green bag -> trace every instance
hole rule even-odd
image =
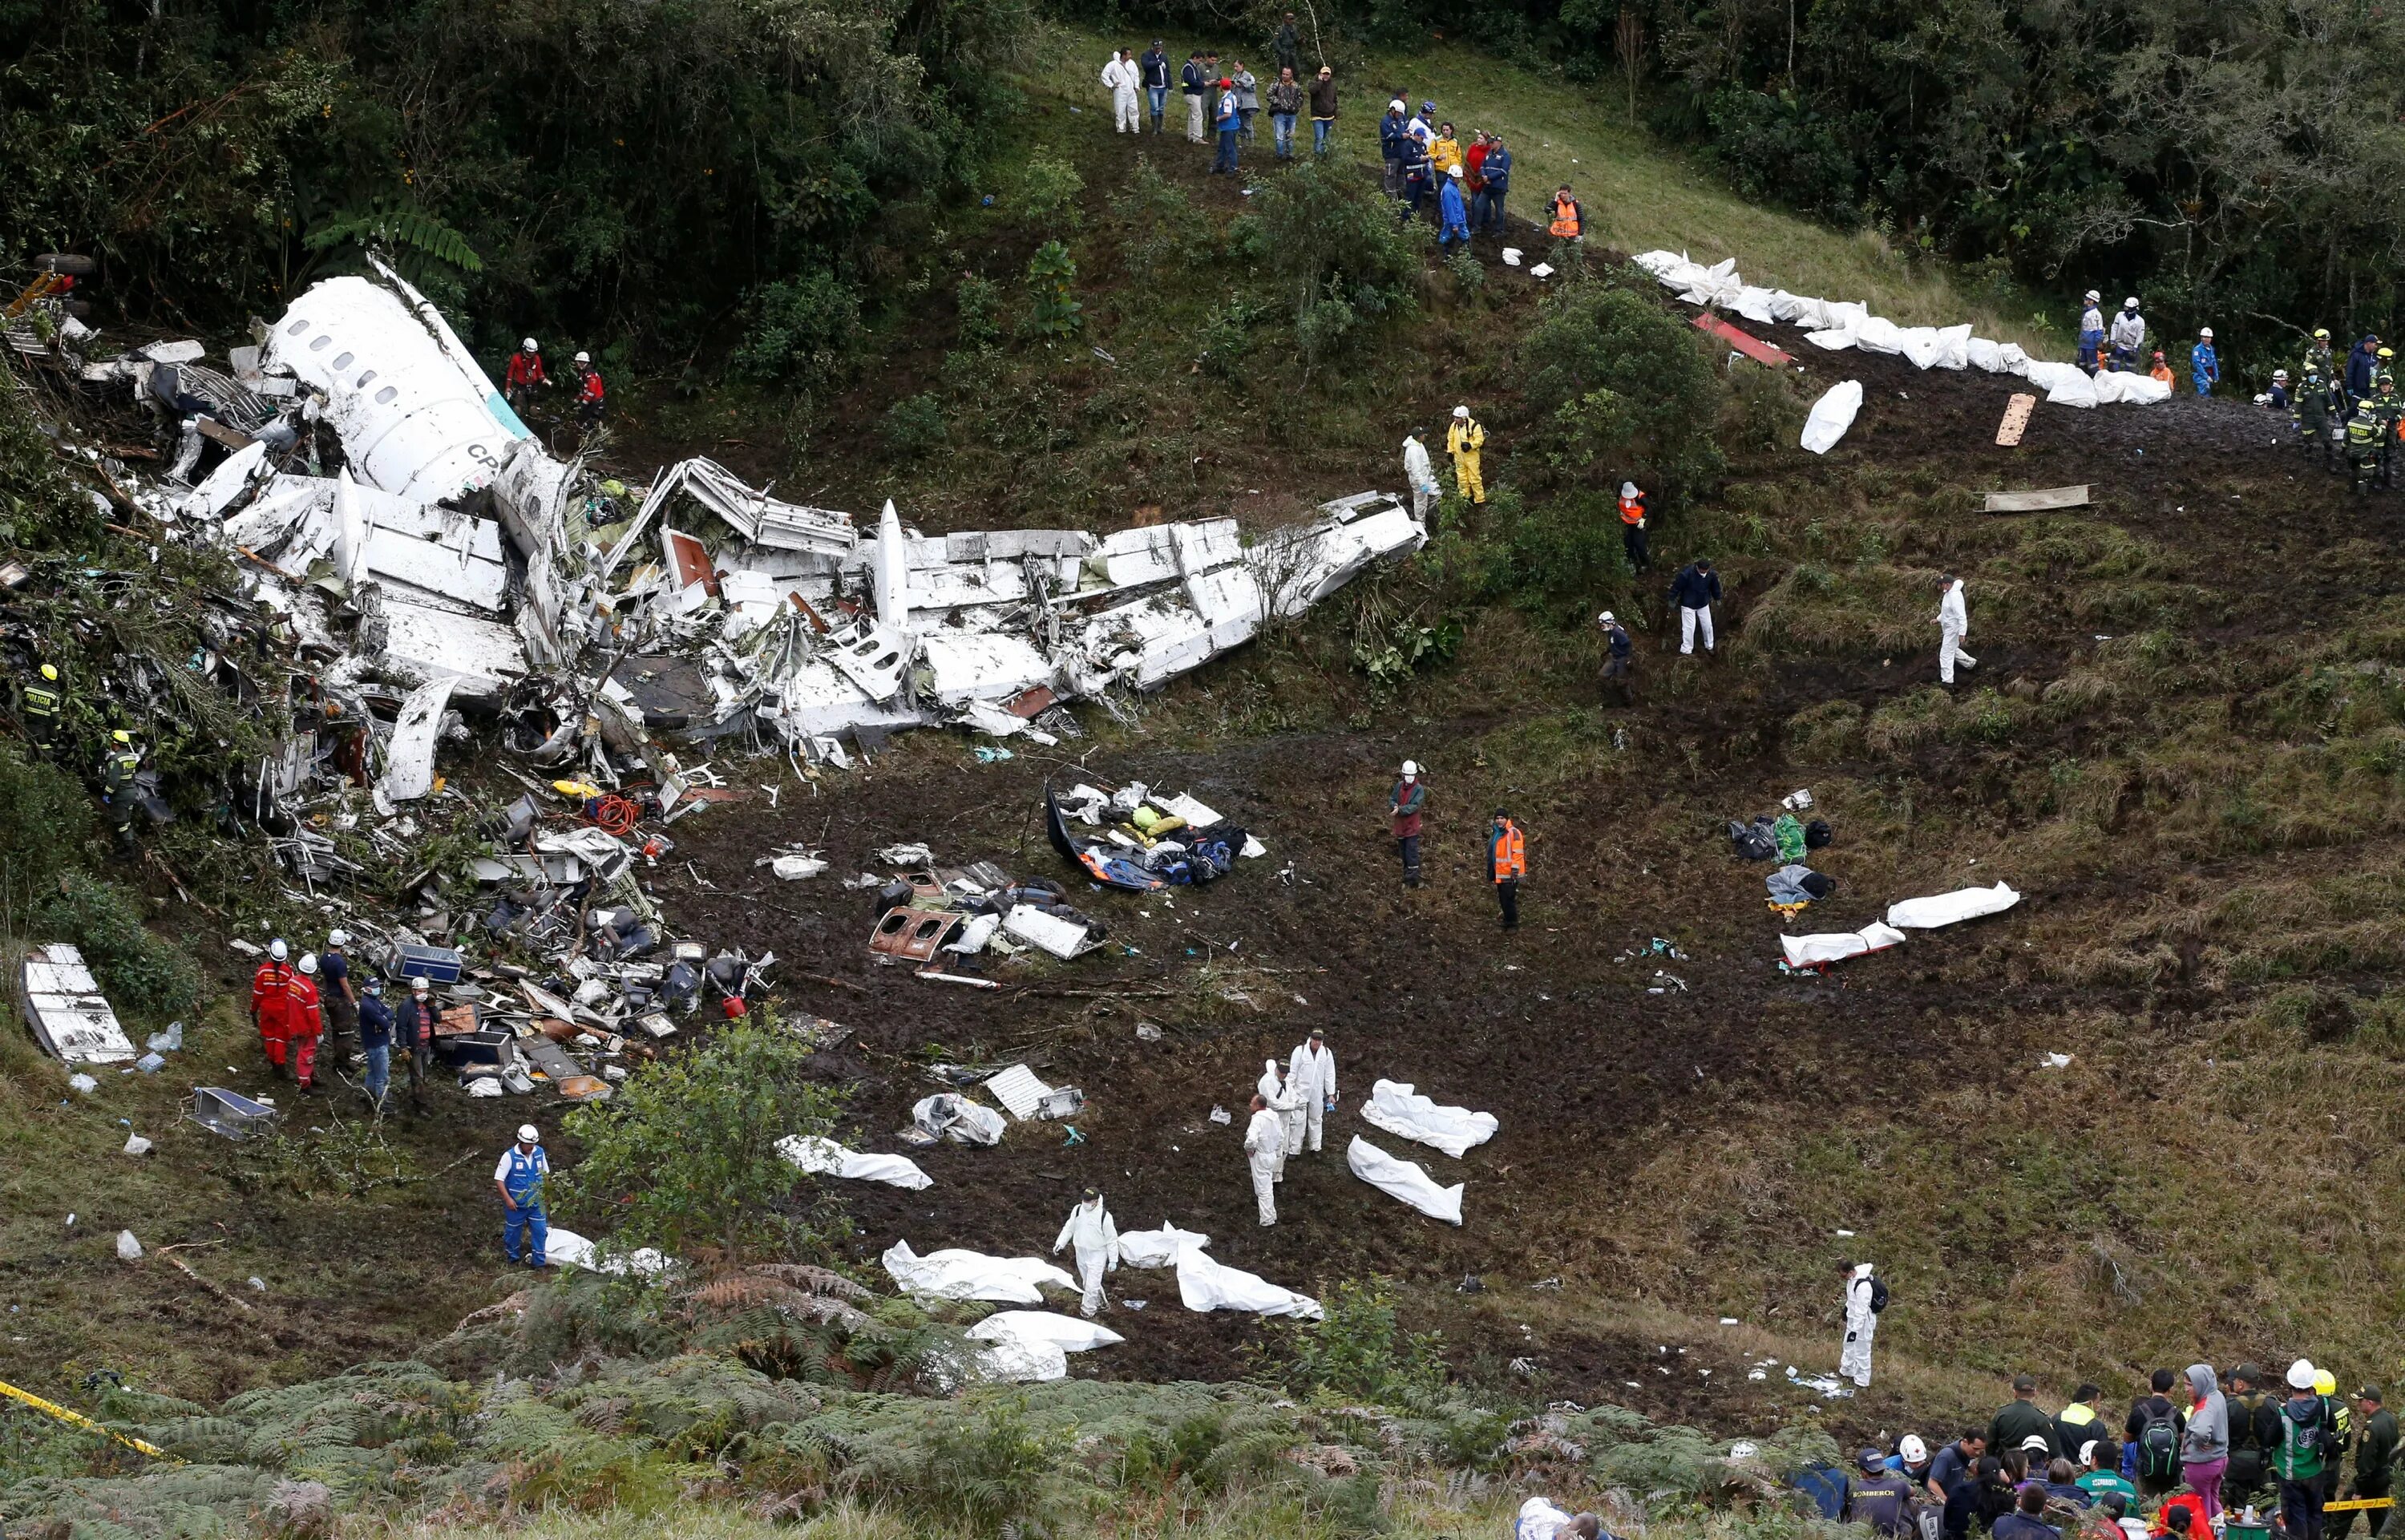
[[[1807,852],[1807,841],[1803,826],[1792,813],[1782,812],[1774,824],[1773,832],[1780,859],[1785,862],[1800,862],[1805,858]]]

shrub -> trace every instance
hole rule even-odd
[[[1080,224],[1080,200],[1085,187],[1081,177],[1067,161],[1039,155],[1020,168],[1007,203],[1018,223],[1027,229],[1039,232],[1076,232]]]
[[[1540,318],[1523,340],[1519,353],[1529,402],[1539,415],[1538,438],[1554,467],[1600,483],[1631,476],[1653,491],[1655,508],[1667,509],[1702,489],[1723,468],[1715,439],[1719,387],[1696,333],[1661,308],[1650,294],[1606,280],[1575,283],[1548,301]]]
[[[1258,228],[1261,258],[1270,267],[1301,344],[1303,378],[1357,340],[1379,318],[1408,314],[1413,306],[1413,285],[1420,275],[1424,227],[1398,225],[1390,205],[1371,186],[1337,166],[1309,161],[1272,178],[1254,200],[1253,221]]]
[[[1476,547],[1472,587],[1484,597],[1506,600],[1526,613],[1572,626],[1599,607],[1624,608],[1634,594],[1634,574],[1628,567],[1614,506],[1597,495],[1579,494],[1526,505],[1517,488],[1504,486],[1491,494],[1487,509],[1488,531]]]
[[[1293,1390],[1406,1405],[1432,1404],[1447,1381],[1438,1333],[1408,1334],[1399,1325],[1391,1285],[1384,1279],[1341,1281],[1322,1296],[1326,1318],[1317,1324],[1287,1326],[1273,1354],[1280,1376]]]
[[[980,347],[1000,342],[1001,331],[998,319],[1003,299],[999,286],[988,279],[972,275],[963,276],[955,290],[959,341],[963,346]]]
[[[861,298],[855,290],[825,270],[765,284],[752,297],[751,327],[730,360],[736,373],[757,382],[815,385],[834,376],[842,367],[858,337]]]
[[[1118,200],[1117,211],[1130,228],[1121,247],[1123,261],[1137,277],[1155,277],[1185,265],[1203,248],[1210,236],[1210,225],[1183,189],[1160,175],[1146,157],[1140,157]]]
[[[1027,328],[1037,336],[1066,337],[1083,329],[1082,304],[1070,296],[1076,271],[1076,261],[1063,244],[1055,239],[1039,247],[1028,262],[1027,278],[1031,303]]]
[[[195,963],[179,946],[150,933],[142,923],[140,898],[131,890],[71,870],[35,907],[32,925],[40,935],[75,943],[116,1009],[162,1017],[187,1015],[198,1006],[202,979]]]
[[[889,448],[898,456],[922,455],[942,447],[947,438],[947,426],[941,402],[934,392],[923,391],[893,403],[885,413],[879,430]]]
[[[81,846],[91,831],[93,809],[84,790],[73,778],[49,764],[28,758],[19,744],[0,741],[0,881],[28,892],[52,884],[62,872],[76,865]]]

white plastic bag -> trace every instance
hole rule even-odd
[[[144,1250],[140,1242],[130,1230],[120,1230],[116,1240],[116,1252],[120,1261],[130,1262],[138,1261],[144,1254]]]
[[[1832,388],[1814,403],[1801,435],[1801,447],[1819,456],[1824,454],[1837,443],[1850,428],[1862,405],[1864,394],[1860,382],[1849,380]]]

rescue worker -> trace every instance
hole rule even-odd
[[[2370,396],[2356,400],[2345,426],[2346,455],[2352,471],[2351,485],[2353,490],[2360,492],[2378,476],[2383,451],[2382,441],[2384,436],[2376,407]]]
[[[2145,345],[2145,327],[2136,296],[2125,298],[2122,310],[2114,318],[2109,332],[2110,364],[2117,373],[2134,369]]]
[[[2080,1451],[2091,1441],[2109,1435],[2110,1430],[2100,1414],[2101,1388],[2092,1383],[2083,1382],[2074,1391],[2072,1400],[2053,1419],[2057,1435],[2057,1444],[2065,1456],[2085,1463]]]
[[[1603,672],[1604,685],[1608,690],[1616,686],[1622,705],[1631,707],[1635,705],[1633,681],[1633,643],[1628,632],[1610,611],[1607,611],[1598,615],[1598,625],[1603,632],[1607,647],[1607,657]]]
[[[1274,1189],[1286,1133],[1278,1114],[1268,1109],[1265,1099],[1256,1093],[1250,1101],[1251,1115],[1242,1146],[1245,1153],[1258,1208],[1259,1222],[1261,1227],[1273,1227],[1277,1220]]]
[[[1722,598],[1722,586],[1709,559],[1699,559],[1681,569],[1674,577],[1668,595],[1681,613],[1681,657],[1693,655],[1696,632],[1700,629],[1707,655],[1716,650],[1710,605]]]
[[[1967,603],[1962,581],[1950,575],[1941,576],[1941,608],[1935,621],[1941,628],[1939,668],[1941,683],[1952,685],[1957,666],[1966,669],[1976,668],[1976,660],[1962,649],[1962,642],[1968,632]]]
[[[1619,495],[1618,507],[1623,528],[1624,548],[1633,573],[1641,576],[1651,564],[1647,530],[1649,512],[1648,500],[1633,481],[1624,481]]]
[[[552,384],[546,374],[537,340],[530,336],[523,339],[519,348],[508,360],[505,375],[505,402],[524,420],[536,387],[549,388]]]
[[[27,736],[47,759],[62,740],[63,699],[58,668],[47,662],[38,665],[34,677],[25,681],[20,688],[20,713]]]
[[[2326,328],[2316,328],[2306,348],[2298,373],[2300,376],[2317,373],[2326,380],[2335,378],[2337,374],[2330,332]]]
[[[2092,376],[2100,367],[2100,355],[2105,334],[2105,325],[2101,310],[2101,293],[2091,288],[2084,296],[2085,304],[2078,330],[2076,360],[2077,366]]]
[[[1187,104],[1187,136],[1190,143],[1199,145],[1206,142],[1205,126],[1205,98],[1209,90],[1209,81],[1203,68],[1200,50],[1194,50],[1180,71],[1180,89]]]
[[[592,365],[589,352],[578,351],[573,360],[577,380],[577,420],[582,431],[590,433],[599,427],[604,414],[606,392],[602,376]]]
[[[2208,396],[2218,383],[2221,374],[2212,327],[2201,328],[2198,342],[2191,347],[2191,382],[2194,394],[2200,397]]]
[[[1583,206],[1573,197],[1569,184],[1561,184],[1549,204],[1549,232],[1558,242],[1568,243],[1573,249],[1584,234]]]
[[[1406,760],[1401,765],[1399,778],[1390,793],[1390,814],[1392,834],[1398,846],[1405,887],[1415,888],[1421,884],[1420,840],[1427,794],[1415,761]]]
[[[2290,389],[2288,371],[2275,368],[2265,402],[2269,408],[2281,412],[2292,412],[2295,405],[2295,398]]]
[[[2330,431],[2332,415],[2328,376],[2308,371],[2293,398],[2292,418],[2305,445],[2329,467],[2334,466],[2334,453]]]
[[[1489,845],[1489,865],[1500,909],[1501,926],[1506,932],[1518,928],[1517,892],[1526,871],[1524,836],[1503,809],[1494,812]]]
[[[1405,170],[1411,155],[1404,104],[1400,99],[1392,99],[1380,123],[1379,130],[1384,184],[1387,195],[1399,201],[1403,198]]]
[[[1845,1336],[1837,1372],[1862,1389],[1871,1384],[1872,1345],[1878,1316],[1872,1307],[1875,1290],[1872,1279],[1874,1264],[1842,1264]]]
[[[1264,1060],[1264,1071],[1257,1084],[1257,1092],[1271,1110],[1278,1114],[1284,1135],[1280,1144],[1275,1180],[1283,1182],[1286,1160],[1300,1143],[1303,1115],[1301,1104],[1288,1088],[1287,1077],[1274,1058]]]
[[[1309,1150],[1315,1154],[1323,1149],[1323,1124],[1326,1114],[1334,1109],[1337,1094],[1336,1072],[1332,1053],[1326,1046],[1324,1031],[1315,1027],[1290,1054],[1287,1081],[1288,1094],[1295,1097],[1304,1117],[1286,1152],[1300,1153],[1302,1148],[1302,1130],[1307,1127]]]
[[[2396,1416],[2384,1408],[2381,1388],[2368,1385],[2358,1390],[2356,1406],[2361,1436],[2356,1450],[2354,1480],[2344,1495],[2356,1500],[2376,1500],[2391,1496],[2393,1477],[2392,1462],[2398,1450],[2399,1433]],[[2327,1531],[2329,1540],[2342,1540],[2351,1531],[2356,1511],[2348,1509],[2330,1518]],[[2394,1509],[2372,1509],[2370,1533],[2376,1539],[2385,1532]]]
[[[421,975],[411,980],[411,994],[395,1013],[394,1042],[396,1049],[409,1054],[409,1086],[413,1115],[424,1115],[423,1087],[432,1061],[437,1013],[431,1000],[429,981]]]
[[[1235,103],[1239,124],[1239,140],[1242,145],[1249,146],[1254,142],[1253,122],[1260,108],[1258,78],[1238,60],[1232,60],[1228,76],[1235,95]]]
[[[1413,118],[1405,124],[1406,156],[1403,171],[1403,223],[1415,219],[1423,201],[1430,191],[1432,174],[1430,153],[1435,133],[1430,121],[1434,109],[1434,103],[1424,103],[1421,114]]]
[[[2175,384],[2175,376],[2168,365],[2164,354],[2159,350],[2156,350],[2152,356],[2152,364],[2148,372],[2150,377],[2168,386]]]
[[[1440,125],[1435,134],[1428,142],[1428,154],[1432,173],[1439,177],[1449,177],[1456,168],[1465,167],[1465,152],[1456,136],[1455,126],[1448,121]]]
[[[1461,164],[1456,163],[1442,174],[1439,202],[1440,226],[1439,243],[1441,254],[1456,239],[1467,251],[1470,237],[1467,203],[1464,196],[1465,171]]]
[[[1481,185],[1473,201],[1471,224],[1474,230],[1497,235],[1504,234],[1506,227],[1505,208],[1513,160],[1500,134],[1490,135],[1486,154],[1480,165]]]
[[[1424,444],[1425,428],[1414,430],[1407,436],[1403,445],[1406,478],[1412,493],[1413,517],[1424,525],[1429,522],[1441,495],[1441,487],[1433,470],[1431,459]]]
[[[1140,71],[1127,50],[1118,49],[1101,70],[1100,83],[1112,93],[1115,132],[1124,134],[1140,133],[1137,92],[1141,77]]]
[[[129,731],[120,729],[113,731],[100,768],[105,804],[110,809],[112,824],[120,844],[131,844],[140,798],[135,779],[141,769],[141,755]]]
[[[2377,350],[2380,342],[2375,334],[2367,333],[2350,353],[2343,376],[2343,389],[2350,416],[2354,405],[2372,393],[2378,370]]]
[[[337,1063],[342,1062],[342,1046],[345,1034],[357,1034],[359,1024],[359,997],[350,976],[349,960],[345,950],[349,939],[346,932],[338,928],[329,932],[325,949],[318,958],[320,989],[323,996],[328,1041],[326,1047]]]
[[[1078,1274],[1083,1289],[1081,1314],[1089,1320],[1096,1316],[1104,1305],[1104,1274],[1118,1266],[1118,1236],[1114,1218],[1106,1208],[1098,1188],[1086,1187],[1081,1202],[1074,1206],[1055,1242],[1054,1254],[1074,1244]]]
[[[543,1203],[542,1181],[549,1174],[547,1156],[539,1142],[539,1132],[531,1123],[519,1126],[515,1142],[504,1151],[494,1171],[494,1183],[505,1206],[503,1243],[506,1259],[514,1265],[524,1259],[527,1266],[539,1269],[546,1267],[547,1222]]]
[[[2405,399],[2399,398],[2393,376],[2384,367],[2378,375],[2370,403],[2375,417],[2381,428],[2381,461],[2379,482],[2384,487],[2395,485],[2395,460],[2400,422],[2405,422]]]
[[[1456,472],[1457,493],[1475,505],[1483,505],[1485,501],[1481,464],[1483,445],[1487,440],[1483,425],[1473,419],[1466,404],[1459,404],[1454,409],[1453,420],[1447,433],[1447,448]]]
[[[2293,1363],[2285,1378],[2291,1392],[2279,1408],[2280,1437],[2273,1452],[2272,1468],[2278,1479],[2280,1527],[2287,1540],[2322,1540],[2324,1518],[2325,1440],[2335,1435],[2329,1427],[2327,1403],[2314,1392],[2314,1367],[2307,1359]]]
[[[1151,128],[1155,134],[1162,134],[1166,98],[1171,82],[1170,66],[1163,41],[1157,38],[1150,49],[1139,60],[1140,79],[1146,93]]]
[[[290,1013],[292,968],[288,966],[288,944],[279,937],[272,940],[265,959],[255,971],[250,1001],[250,1016],[273,1076],[282,1078],[288,1061],[286,1024]]]
[[[389,1084],[390,1058],[395,1024],[394,1013],[384,1000],[382,981],[371,977],[362,983],[358,1007],[358,1028],[364,1064],[365,1093],[374,1111],[381,1116]]]
[[[1217,149],[1211,174],[1237,175],[1239,171],[1239,148],[1238,137],[1242,123],[1234,84],[1231,78],[1222,77],[1216,82],[1218,94],[1213,120],[1217,138]]]
[[[2327,1417],[2334,1434],[2322,1480],[2324,1503],[2334,1501],[2338,1495],[2344,1455],[2353,1443],[2353,1408],[2337,1395],[2337,1382],[2331,1371],[2317,1368],[2314,1377],[2314,1392],[2323,1402]]]
[[[1878,1448],[1866,1447],[1857,1453],[1858,1473],[1851,1478],[1844,1517],[1847,1522],[1864,1525],[1889,1540],[1902,1540],[1917,1533],[1915,1483],[1904,1474],[1890,1468]],[[1866,1371],[1861,1384],[1868,1383]]]
[[[2243,1508],[2251,1505],[2269,1476],[2271,1457],[2279,1437],[2278,1395],[2266,1387],[2263,1373],[2253,1363],[2244,1363],[2232,1372],[2229,1400],[2230,1453],[2221,1490],[2225,1508]]]
[[[1300,35],[1294,12],[1287,11],[1273,36],[1273,52],[1278,66],[1283,70],[1300,71]]]
[[[289,1059],[299,1088],[305,1092],[314,1089],[316,1061],[324,1026],[318,981],[318,960],[315,954],[303,954],[288,982],[289,997],[286,1025],[289,1042]]]

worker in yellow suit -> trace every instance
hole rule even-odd
[[[1467,405],[1456,406],[1447,436],[1447,449],[1455,466],[1458,494],[1477,505],[1483,505],[1485,500],[1481,470],[1481,454],[1486,436],[1483,426],[1473,419]]]

